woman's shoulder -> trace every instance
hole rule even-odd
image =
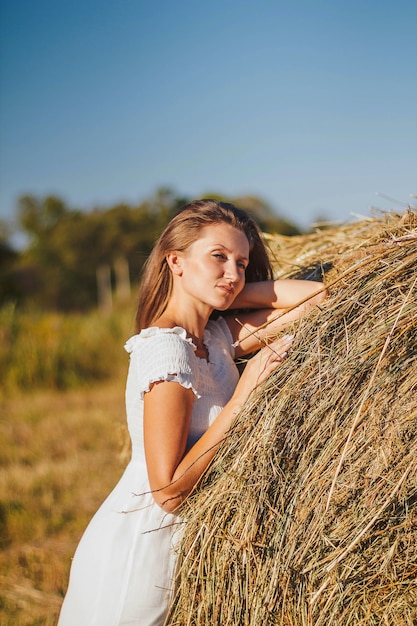
[[[172,328],[165,328],[155,326],[143,329],[138,333],[129,338],[126,342],[124,346],[126,350],[130,354],[138,348],[142,348],[147,347],[151,349],[154,347],[162,345],[171,346],[188,346],[192,347],[192,341],[187,335],[186,331],[182,327],[176,326]]]
[[[151,384],[160,381],[174,381],[179,383],[186,389],[191,388],[197,397],[198,370],[195,366],[194,348],[184,329],[180,327],[168,328],[150,327],[133,336],[126,342],[125,347],[130,356],[129,377],[128,381],[134,381],[135,391],[139,390],[142,400],[144,393],[150,390]]]

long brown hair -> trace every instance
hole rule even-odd
[[[138,332],[152,324],[165,310],[172,291],[172,275],[166,260],[166,255],[171,251],[185,252],[198,238],[203,227],[224,222],[245,233],[250,247],[249,262],[245,275],[246,283],[272,279],[272,269],[266,249],[259,228],[254,220],[246,212],[230,203],[220,202],[210,199],[194,200],[184,206],[171,220],[162,232],[144,266],[140,288],[136,318],[136,327]]]

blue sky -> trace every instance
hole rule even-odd
[[[384,209],[401,208],[417,190],[417,5],[414,0],[286,0],[174,1],[133,0],[0,0],[0,219],[12,219],[19,194],[58,194],[72,207],[89,209],[122,201],[136,203],[150,196],[158,186],[170,186],[179,194],[198,197],[214,192],[232,195],[255,194],[265,199],[277,212],[305,227],[319,215],[346,222],[353,214],[368,215],[370,204]],[[394,200],[375,195],[379,191]]]

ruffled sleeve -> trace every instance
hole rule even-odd
[[[198,386],[198,370],[193,365],[195,358],[195,349],[191,341],[186,335],[186,331],[180,327],[170,328],[153,328],[144,329],[140,334],[129,339],[125,344],[125,348],[130,355],[130,367],[135,379],[137,391],[142,399],[145,392],[149,391],[152,384],[159,381],[175,381],[187,389],[191,389],[199,399]]]

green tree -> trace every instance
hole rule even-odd
[[[68,208],[62,200],[51,196],[41,199],[30,196],[23,196],[19,202],[20,225],[29,237],[29,245],[23,256],[23,265],[28,276],[26,294],[29,299],[39,306],[64,310],[83,310],[97,305],[97,269],[103,266],[114,268],[120,257],[126,260],[130,268],[133,281],[137,281],[142,267],[152,248],[156,237],[172,215],[179,202],[173,192],[163,189],[157,191],[154,198],[135,207],[120,203],[113,207],[85,212]]]
[[[116,287],[117,267],[128,268],[129,277],[134,284],[138,282],[142,268],[159,234],[178,209],[189,200],[168,187],[159,187],[150,198],[135,206],[121,203],[108,208],[95,209],[89,212],[72,209],[60,198],[53,196],[38,198],[32,195],[22,196],[17,204],[20,227],[26,234],[28,241],[27,249],[17,257],[10,258],[8,263],[13,265],[12,283],[7,289],[11,294],[14,285],[16,297],[20,302],[30,302],[40,307],[62,310],[84,310],[97,306],[97,276],[110,276],[111,283]],[[289,235],[299,233],[297,227],[275,213],[266,202],[255,196],[229,198],[215,194],[208,194],[217,199],[232,202],[252,213],[264,231]],[[5,249],[5,256],[11,252]]]
[[[0,220],[0,304],[11,300],[15,301],[19,295],[18,285],[15,279],[15,269],[19,256],[17,251],[13,247],[10,242],[10,231],[6,223]]]

